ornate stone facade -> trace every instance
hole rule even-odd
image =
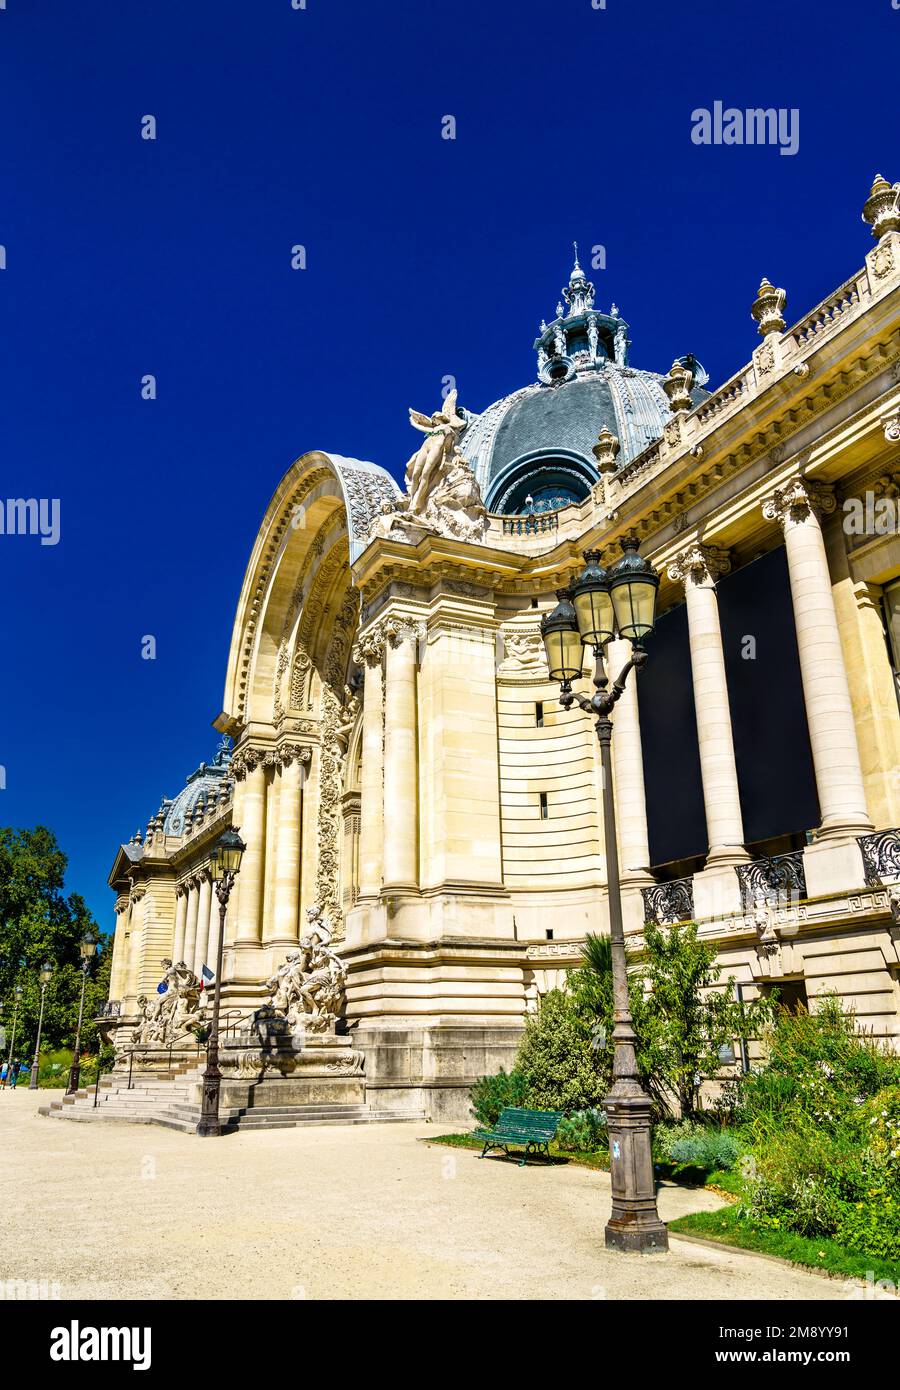
[[[667,677],[681,721],[655,742],[654,760],[691,741],[695,761],[661,788],[645,746],[661,696],[653,694],[654,640],[640,687],[615,707],[614,776],[626,925],[637,948],[644,922],[694,917],[731,977],[751,993],[788,980],[813,1006],[823,990],[836,991],[879,1036],[900,1038],[900,878],[883,854],[873,881],[869,836],[895,836],[900,819],[900,716],[891,656],[900,568],[898,529],[849,538],[841,523],[848,498],[894,500],[900,392],[900,238],[896,186],[877,180],[864,214],[877,239],[862,268],[792,327],[785,322],[786,293],[763,281],[748,329],[748,363],[711,395],[697,359],[682,356],[665,375],[632,368],[625,320],[595,308],[593,288],[577,265],[557,317],[537,338],[538,380],[474,417],[450,395],[432,416],[410,415],[424,439],[405,467],[404,490],[377,466],[315,451],[299,458],[278,486],[260,527],[241,590],[218,729],[235,741],[222,776],[203,775],[167,804],[118,852],[110,881],[117,895],[112,1018],[119,1039],[170,1032],[154,995],[168,957],[197,980],[216,951],[218,924],[208,877],[209,849],[225,825],[235,823],[248,845],[225,925],[222,1006],[237,1032],[228,1064],[243,1084],[257,1066],[287,1077],[299,1064],[290,1029],[327,1036],[315,1066],[349,1067],[374,1107],[419,1106],[434,1117],[464,1117],[470,1079],[512,1061],[525,1014],[558,974],[577,964],[584,934],[608,929],[607,884],[596,742],[589,721],[559,710],[558,687],[547,681],[537,624],[593,548],[607,567],[633,536],[661,575],[658,629],[684,632]],[[785,795],[783,823],[761,820],[753,801],[753,765],[767,736],[740,681],[775,626],[785,639],[799,705],[782,714],[774,668],[773,721],[793,720],[771,804],[794,780],[793,750],[806,748],[817,813],[798,813]],[[655,848],[661,823],[681,818],[691,795],[701,808],[701,841],[692,854],[665,860]],[[751,581],[774,556],[780,570],[779,624]],[[246,1030],[268,1010],[285,1027],[268,1049]],[[303,918],[314,907],[327,918],[329,939],[309,942]],[[519,500],[515,514],[484,512],[479,483],[497,499]],[[562,490],[560,453],[584,484],[569,497]],[[736,649],[726,618],[749,613]],[[727,608],[740,584],[744,609]],[[615,643],[617,670],[629,648]]]

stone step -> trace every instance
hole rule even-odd
[[[319,1125],[354,1125],[363,1124],[424,1122],[424,1112],[415,1110],[390,1112],[372,1111],[363,1106],[319,1106],[283,1107],[261,1107],[248,1110],[222,1109],[220,1119],[225,1132]],[[187,1104],[158,1105],[110,1103],[65,1109],[57,1102],[40,1109],[41,1114],[82,1122],[115,1121],[161,1125],[188,1133],[194,1133],[201,1114],[199,1106]]]

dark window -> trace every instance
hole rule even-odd
[[[546,792],[541,792],[539,795],[540,813],[540,819],[548,819],[548,797]]]
[[[781,546],[721,579],[717,592],[745,841],[748,845],[792,834],[801,834],[819,823],[820,817],[804,702],[785,549]]]
[[[804,979],[781,979],[777,983],[763,986],[762,992],[766,997],[777,993],[777,1007],[794,1016],[808,1011],[808,998]]]
[[[544,718],[543,703],[538,701],[535,705],[535,718],[536,726],[540,728],[544,726]]]
[[[554,938],[554,930],[549,928],[546,931],[546,939],[551,942]]]

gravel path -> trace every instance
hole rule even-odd
[[[0,1092],[0,1151],[4,1155],[4,1214],[0,1229],[0,1279],[58,1282],[61,1298],[96,1298],[573,1299],[839,1299],[847,1296],[843,1284],[763,1259],[674,1241],[668,1257],[626,1256],[605,1251],[602,1234],[609,1207],[608,1178],[576,1165],[521,1168],[501,1158],[480,1161],[476,1153],[415,1142],[438,1131],[426,1124],[310,1128],[240,1134],[208,1141],[153,1126],[71,1123],[37,1115],[46,1093]],[[663,1219],[722,1204],[712,1194],[665,1187],[659,1196]]]

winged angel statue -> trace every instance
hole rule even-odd
[[[405,474],[406,496],[397,504],[385,503],[382,515],[375,524],[374,533],[384,535],[409,534],[411,529],[428,530],[466,540],[483,541],[487,518],[479,486],[469,463],[459,451],[458,440],[467,423],[465,416],[457,411],[457,391],[453,390],[448,395],[441,409],[428,416],[413,409],[409,410],[410,424],[426,437],[408,461]]]

